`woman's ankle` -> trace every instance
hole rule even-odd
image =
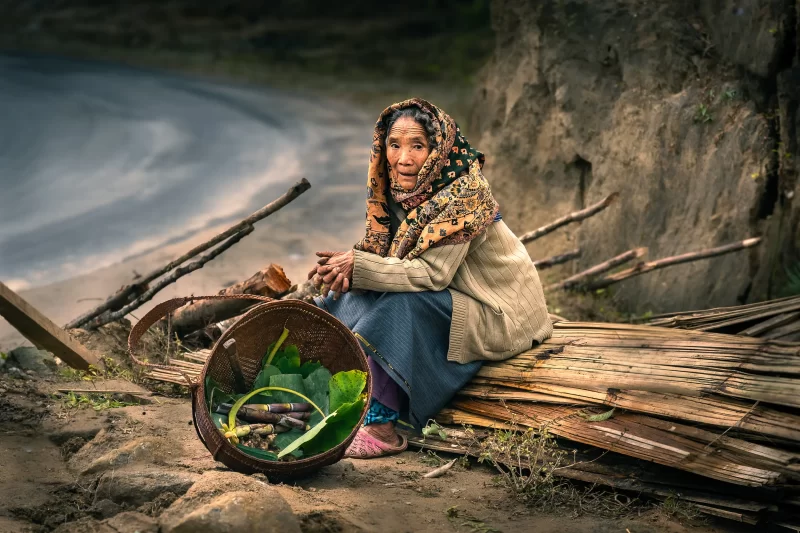
[[[389,421],[385,423],[377,424],[371,424],[364,426],[364,429],[372,436],[384,442],[393,446],[399,444],[400,438],[395,429],[395,425]]]

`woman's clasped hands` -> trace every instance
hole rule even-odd
[[[352,284],[352,279],[354,268],[354,252],[352,249],[346,252],[317,252],[316,255],[320,258],[317,265],[309,272],[308,277],[317,290],[320,290],[324,297],[332,290],[334,293],[334,299],[338,299],[340,295],[349,291]]]

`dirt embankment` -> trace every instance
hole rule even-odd
[[[495,0],[492,4],[493,28],[497,35],[494,54],[476,93],[472,129],[481,133],[474,142],[489,155],[487,169],[507,221],[517,231],[533,229],[559,215],[590,204],[617,190],[622,202],[571,232],[551,235],[529,247],[535,259],[579,246],[584,251],[577,267],[581,269],[638,246],[648,246],[651,259],[717,246],[756,235],[765,239],[755,250],[667,269],[623,283],[615,289],[617,300],[631,312],[681,310],[731,304],[778,296],[785,285],[784,268],[796,262],[800,248],[797,133],[800,122],[800,69],[797,65],[797,3],[782,1],[689,1],[647,2],[636,0],[551,1]]]

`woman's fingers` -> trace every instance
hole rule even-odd
[[[307,279],[310,280],[318,273],[318,270],[316,266],[309,271]]]
[[[339,268],[335,268],[323,277],[323,282],[327,285],[331,285],[334,281],[339,276],[340,272]]]
[[[331,285],[330,289],[334,292],[334,299],[338,299],[341,292],[342,284],[344,277],[342,274],[338,274],[336,278]]]
[[[350,283],[349,278],[345,277],[344,278],[342,290],[342,293],[346,293],[349,292],[350,287]]]
[[[325,275],[332,271],[336,268],[336,265],[322,265],[318,267],[317,267],[316,271],[321,275]]]

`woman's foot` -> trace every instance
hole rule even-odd
[[[376,430],[373,426],[379,425],[373,424],[361,427],[345,453],[345,457],[365,459],[374,458],[401,453],[407,448],[408,443],[406,439],[396,433],[392,424],[380,424],[380,426],[390,425],[388,432],[385,427],[377,430],[385,438],[388,438],[390,442],[385,441],[378,437],[373,435]],[[394,439],[389,435],[390,431],[394,435]]]
[[[392,446],[396,446],[400,445],[401,441],[400,437],[395,429],[395,425],[390,422],[379,424],[371,424],[364,426],[364,430],[372,436],[381,441]]]

